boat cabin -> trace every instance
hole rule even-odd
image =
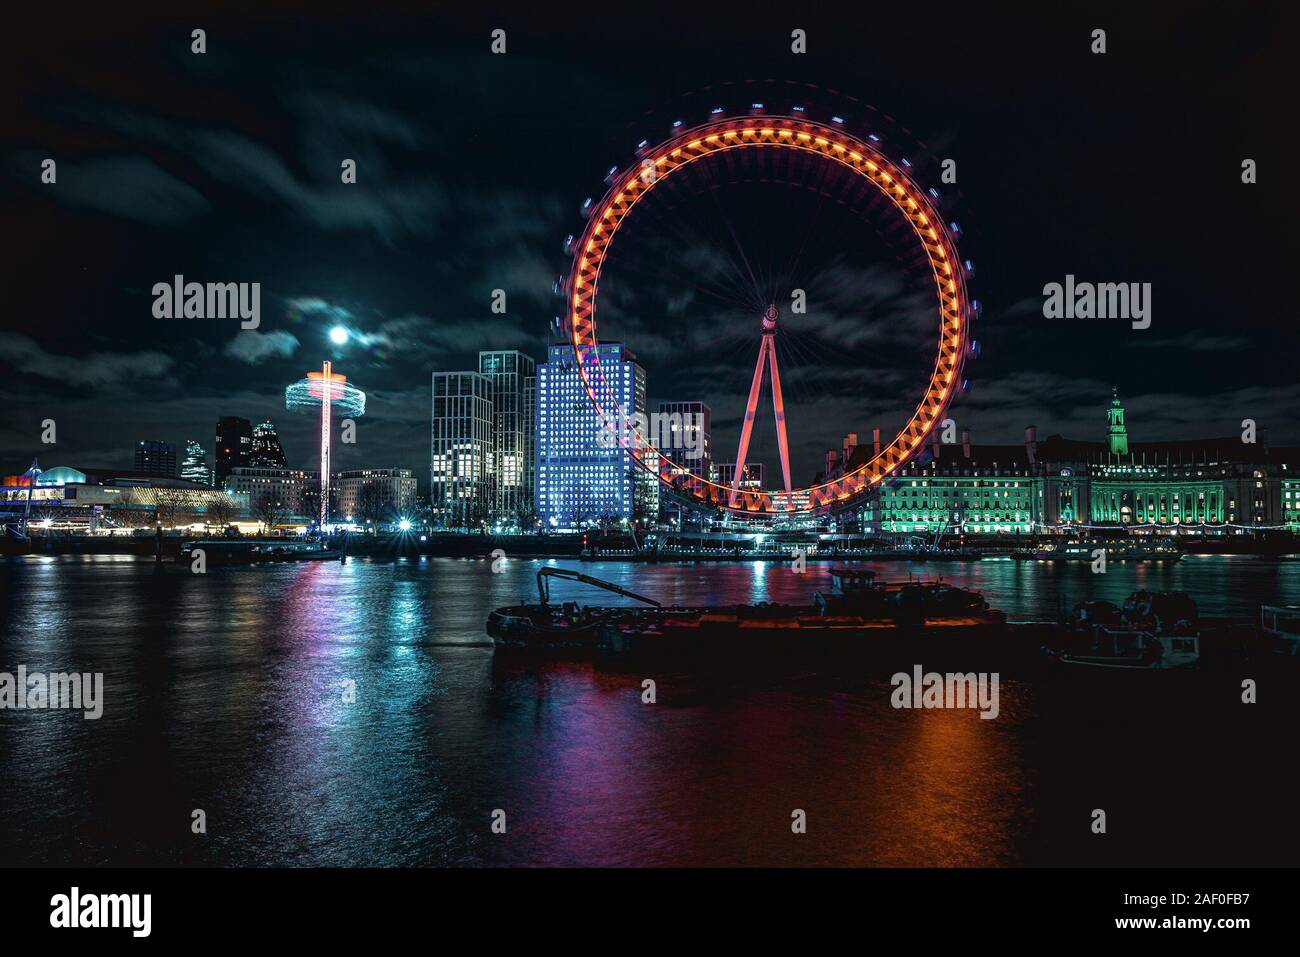
[[[1275,643],[1274,650],[1283,654],[1300,655],[1300,605],[1263,605],[1260,614],[1260,631],[1265,640]]]

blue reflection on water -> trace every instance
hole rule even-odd
[[[1090,859],[1063,838],[1048,841],[1057,802],[1117,775],[1139,803],[1158,799],[1139,785],[1146,774],[1156,790],[1202,789],[1247,747],[1217,718],[1214,768],[1178,753],[1178,739],[1202,747],[1190,714],[1179,716],[1186,733],[1123,764],[1122,745],[1146,739],[1122,728],[1067,743],[1097,702],[1052,718],[1038,689],[1007,681],[999,721],[980,721],[973,712],[902,713],[887,706],[887,674],[831,687],[818,682],[704,683],[687,675],[657,674],[658,702],[642,704],[641,675],[610,674],[575,664],[519,665],[495,659],[482,628],[488,610],[533,595],[539,561],[514,560],[493,575],[490,561],[444,559],[390,564],[362,561],[222,569],[199,576],[142,562],[34,559],[0,563],[1,669],[104,671],[106,712],[97,723],[63,712],[0,712],[0,772],[9,783],[0,800],[0,860],[31,863],[452,864],[983,864]],[[1041,621],[1087,596],[1119,600],[1137,587],[1189,591],[1207,615],[1253,618],[1261,601],[1300,601],[1300,565],[1237,557],[1187,558],[1175,565],[1110,565],[1105,576],[1077,567],[1003,561],[925,566],[874,564],[883,578],[933,573],[979,590],[1014,619]],[[572,566],[672,604],[807,600],[831,585],[826,564],[813,562],[798,576],[784,562],[639,565],[595,562]],[[802,846],[760,834],[786,834],[792,807],[804,807],[819,823]],[[575,583],[555,582],[554,600],[619,601]],[[491,835],[487,825],[494,808],[507,810],[509,839]],[[1257,790],[1268,785],[1268,764],[1255,758],[1250,771]],[[189,832],[193,808],[207,812],[208,835]]]

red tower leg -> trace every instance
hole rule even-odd
[[[762,333],[760,350],[747,402],[735,467],[729,505],[734,508],[737,504],[740,484],[744,476],[747,454],[761,389],[765,360],[771,374],[772,382],[774,411],[777,429],[779,451],[785,489],[788,494],[792,489],[786,422],[774,339],[776,331],[777,313],[774,305],[770,305],[761,321]]]
[[[785,416],[782,391],[780,383],[776,351],[774,341],[770,335],[767,337],[773,396],[774,412],[776,421],[779,453],[783,475],[785,491],[788,493],[792,491],[792,487]]]

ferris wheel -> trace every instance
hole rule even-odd
[[[781,183],[833,198],[838,205],[869,204],[891,242],[901,242],[928,292],[928,358],[905,385],[907,413],[888,438],[836,474],[801,484],[793,481],[778,349],[783,322],[776,304],[783,281],[780,268],[765,269],[744,253],[744,238],[731,221],[716,227],[741,255],[731,271],[741,277],[734,297],[739,311],[751,315],[748,354],[738,342],[721,351],[738,367],[754,366],[730,480],[683,470],[681,460],[635,429],[618,432],[633,460],[681,498],[732,514],[757,517],[820,513],[845,508],[888,479],[925,448],[927,439],[941,424],[953,399],[967,387],[962,368],[979,349],[970,332],[980,308],[968,295],[967,279],[973,268],[958,252],[959,227],[940,212],[938,191],[919,186],[909,160],[891,158],[874,134],[856,135],[839,116],[813,120],[801,106],[775,113],[756,103],[738,116],[717,108],[701,124],[674,123],[670,135],[660,143],[641,142],[634,165],[610,171],[604,197],[585,203],[586,228],[565,244],[573,260],[559,286],[564,301],[561,329],[573,349],[577,371],[599,420],[626,421],[628,414],[600,363],[598,324],[605,303],[600,296],[602,279],[616,255],[616,242],[641,217],[666,240],[681,246],[672,219],[647,210],[658,193],[675,207],[692,195],[712,194],[720,181]],[[780,485],[766,489],[744,481],[754,423],[766,416],[759,405],[765,380],[769,382],[780,463]],[[704,185],[673,198],[676,183],[693,180]],[[710,228],[726,217],[708,210]]]

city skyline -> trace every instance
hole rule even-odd
[[[0,865],[22,869],[6,931],[103,939],[375,939],[389,927],[439,928],[429,902],[446,900],[464,927],[481,911],[572,911],[576,891],[650,871],[760,876],[783,901],[799,900],[809,870],[850,870],[884,909],[870,923],[914,947],[937,906],[952,925],[1014,940],[1168,929],[1200,934],[1283,926],[1270,875],[1300,859],[1290,735],[1300,683],[1300,328],[1289,313],[1300,189],[1289,171],[1298,133],[1286,117],[1300,8],[1274,0],[1152,4],[708,5],[605,8],[412,3],[186,5],[143,0],[118,6],[18,6],[6,19],[0,161],[8,276],[0,291],[0,775]],[[543,870],[550,893],[499,896],[479,885],[510,868]],[[433,895],[462,868],[484,869],[465,895]],[[320,901],[348,901],[354,914],[316,916]]]
[[[164,19],[133,40],[169,81],[135,86],[101,104],[92,94],[99,54],[85,37],[60,63],[32,62],[24,81],[31,94],[3,135],[10,154],[2,172],[18,200],[11,228],[50,238],[23,258],[30,281],[4,289],[0,363],[10,384],[0,446],[10,470],[31,461],[45,418],[59,423],[59,459],[112,467],[141,439],[206,437],[216,415],[276,420],[291,462],[309,462],[317,442],[311,422],[282,415],[278,389],[303,367],[329,357],[369,386],[371,409],[354,446],[337,448],[341,468],[381,462],[427,475],[426,383],[435,370],[470,368],[479,349],[518,349],[540,361],[552,337],[553,281],[564,270],[563,238],[579,230],[582,197],[600,194],[607,164],[627,165],[640,139],[662,137],[676,117],[697,121],[716,103],[739,109],[766,92],[788,106],[788,84],[714,83],[715,76],[754,76],[709,47],[710,30],[674,39],[678,94],[666,100],[659,80],[630,73],[605,78],[592,114],[619,118],[596,126],[565,109],[563,90],[585,85],[572,39],[536,19],[522,22],[508,57],[476,54],[479,25],[468,17],[437,37],[402,17],[380,31],[395,51],[373,72],[345,55],[359,23],[320,25],[310,49],[295,50],[295,81],[246,59],[242,81],[214,71],[234,51],[220,43],[204,59],[170,36],[183,23]],[[959,426],[984,441],[1013,441],[1028,421],[1061,434],[1080,434],[1091,420],[1097,396],[1117,385],[1152,433],[1170,439],[1225,433],[1252,417],[1280,444],[1300,443],[1300,385],[1270,357],[1279,352],[1267,277],[1285,272],[1296,238],[1261,208],[1285,206],[1295,186],[1275,173],[1289,137],[1244,90],[1237,59],[1193,20],[1175,42],[1205,59],[1196,77],[1166,76],[1120,49],[1105,59],[1105,72],[1085,80],[1086,44],[1073,59],[1050,58],[1031,42],[1034,28],[1001,11],[958,16],[995,20],[963,98],[909,77],[905,51],[886,49],[864,62],[832,28],[808,17],[817,40],[805,61],[824,81],[796,87],[813,110],[841,103],[854,129],[881,128],[891,149],[957,159],[959,176],[950,198],[977,267],[971,289],[986,306],[972,392],[954,407]],[[637,276],[611,262],[607,337],[628,342],[647,370],[649,402],[692,397],[709,403],[720,448],[734,444],[755,353],[751,327],[720,314],[710,323],[670,275]],[[862,368],[875,346],[864,342],[816,375],[783,365],[795,468],[811,471],[842,432],[888,427],[917,385]],[[810,316],[830,335],[847,334],[855,318],[842,311],[850,290],[863,287],[871,326],[913,315],[914,295],[865,262],[842,261],[812,275]],[[1122,225],[1131,214],[1119,192],[1100,188],[1087,207],[1059,203],[1052,182],[1087,182],[1097,167],[1097,143],[1142,143],[1126,157],[1128,179],[1162,186],[1144,193],[1154,222],[1196,217],[1202,228],[1140,245]],[[1145,332],[1102,320],[1043,318],[1043,287],[1066,277],[1152,282],[1156,317]],[[233,321],[155,319],[148,290],[173,276],[261,283],[262,320],[255,330]],[[1236,26],[1264,75],[1281,66],[1264,11],[1246,12]],[[240,53],[275,43],[275,29],[233,15],[212,29],[239,35]],[[440,133],[444,119],[482,140],[484,160],[472,168],[452,163],[456,148]],[[1132,10],[1112,27],[1141,44],[1163,36],[1161,19]],[[1219,180],[1178,159],[1196,152],[1199,130],[1213,129]],[[1057,125],[1025,138],[1018,116],[1087,115],[1088,131]],[[510,160],[516,138],[554,146],[527,165]],[[59,188],[38,183],[42,148],[61,159]],[[1254,186],[1240,183],[1240,157],[1255,156],[1264,171]],[[354,192],[337,182],[340,157],[358,160]],[[657,25],[628,41],[662,56]],[[936,39],[955,62],[965,58],[956,30]],[[979,108],[982,94],[1014,97],[996,116]],[[1099,82],[1115,94],[1106,111],[1090,109]],[[98,318],[85,336],[62,334],[87,314]],[[1206,195],[1205,208],[1181,209],[1172,197]],[[1179,121],[1190,94],[1198,105],[1195,124]],[[908,116],[916,132],[902,132],[882,115]],[[244,208],[249,219],[214,217],[216,208]],[[866,102],[828,93],[827,88],[866,91]],[[355,333],[342,345],[328,338],[338,324]],[[756,451],[771,471],[777,463],[756,436]],[[506,292],[505,312],[493,311],[495,289]],[[781,45],[753,26],[755,43]],[[1013,81],[1032,68],[1035,84]],[[657,248],[646,238],[628,251]]]

